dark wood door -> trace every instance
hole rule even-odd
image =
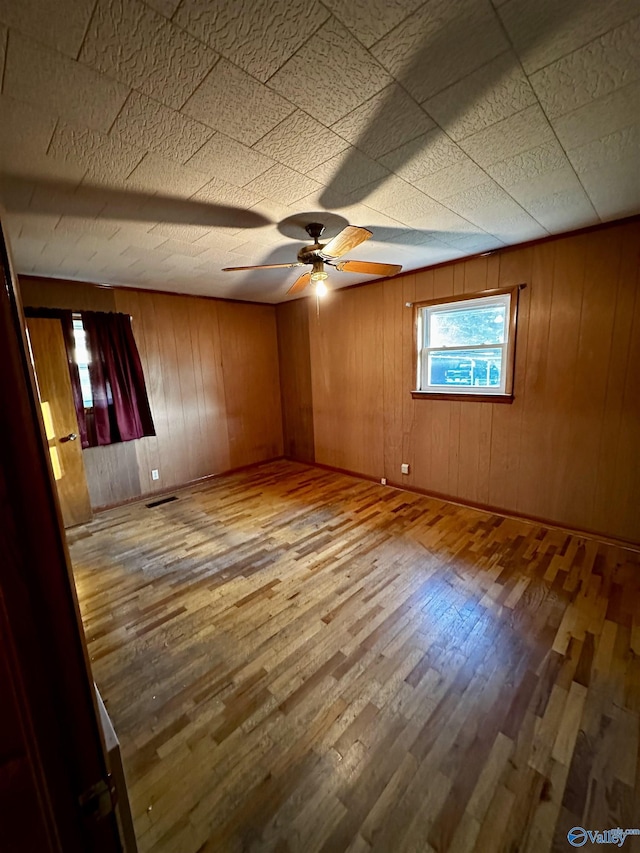
[[[27,325],[46,437],[65,528],[91,520],[92,515],[79,432],[73,400],[62,328],[59,320],[52,319],[30,318]]]
[[[21,305],[0,223],[0,728],[0,847],[4,853],[25,853],[32,850],[62,853],[115,853],[121,851],[116,822],[108,797],[93,796],[108,785],[106,764],[90,670],[34,379],[28,353]]]

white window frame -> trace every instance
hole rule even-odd
[[[511,402],[513,398],[513,382],[515,358],[515,341],[518,294],[520,286],[418,303],[414,304],[415,320],[415,368],[416,390],[412,391],[413,398],[466,399],[485,400],[495,402]],[[490,305],[505,305],[504,344],[480,342],[464,346],[431,346],[428,338],[430,317],[435,313],[469,310]],[[447,385],[430,385],[428,379],[428,357],[431,352],[444,352],[477,351],[484,349],[501,349],[501,386]]]

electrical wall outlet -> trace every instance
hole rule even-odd
[[[380,482],[382,485],[386,485],[387,483],[387,481],[385,477],[381,478]]]
[[[152,469],[151,474],[152,480],[159,480],[159,470],[157,469]]]
[[[410,468],[410,467],[408,463],[402,463],[401,466],[401,473],[404,475],[409,474]]]

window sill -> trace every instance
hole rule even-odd
[[[454,393],[432,392],[412,390],[411,395],[413,399],[430,399],[456,401],[485,402],[494,403],[511,404],[514,399],[513,394],[487,394],[465,393]]]

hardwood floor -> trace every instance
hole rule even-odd
[[[321,851],[325,853],[379,851],[527,851],[570,850],[566,832],[576,824],[592,830],[640,827],[640,555],[537,525],[497,517],[295,463],[277,462],[175,493],[179,500],[149,509],[139,503],[107,512],[70,533],[70,546],[95,677],[121,741],[140,850],[167,853],[226,851]],[[623,849],[637,851],[639,838],[629,837]]]

